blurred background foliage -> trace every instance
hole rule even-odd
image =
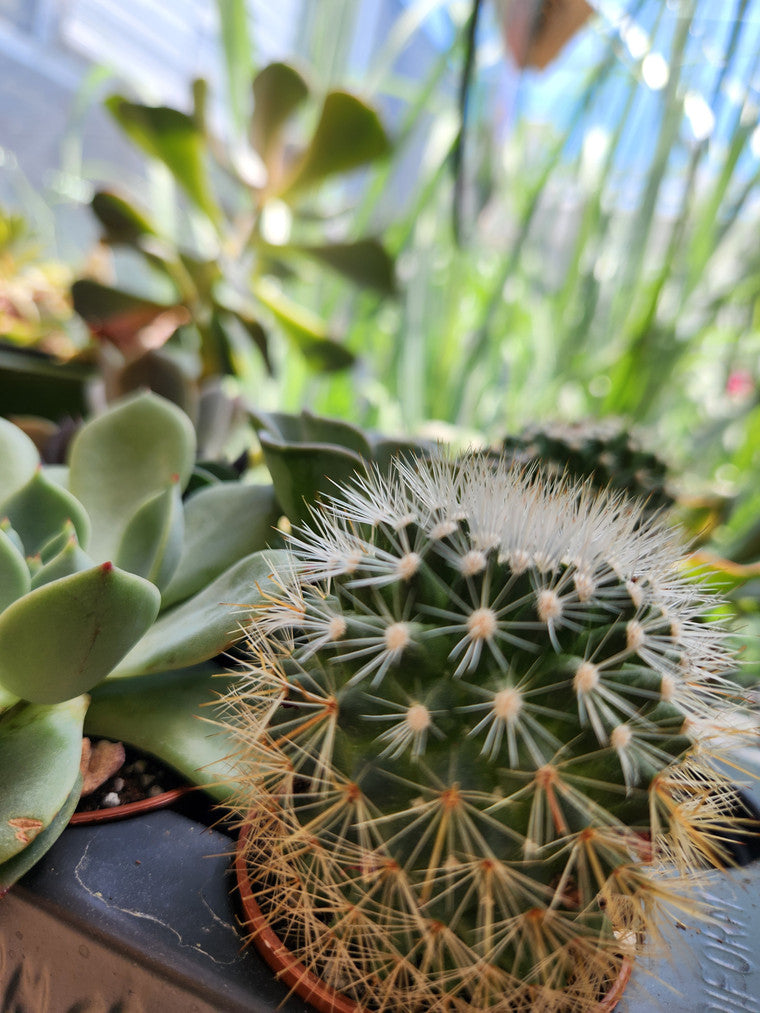
[[[27,5],[0,4],[0,46],[30,30],[30,10],[47,25],[47,44],[78,44],[78,75],[62,126],[51,126],[58,161],[41,176],[9,147],[3,150],[0,196],[7,208],[0,238],[0,317],[6,346],[36,346],[85,371],[98,365],[119,392],[148,374],[134,363],[147,353],[192,386],[225,374],[224,388],[260,412],[310,410],[388,432],[496,439],[536,422],[617,417],[643,429],[689,491],[711,489],[733,504],[713,536],[713,548],[745,564],[759,557],[754,521],[760,514],[760,401],[758,397],[760,257],[758,243],[760,6],[756,0],[594,0],[315,0],[287,0],[277,8],[251,0],[192,0],[180,18],[170,5],[141,0],[137,13],[159,38],[144,45],[142,68],[130,64],[132,39],[105,2],[40,0]],[[187,48],[191,23],[203,43],[181,72],[156,73],[164,47]],[[23,229],[37,234],[38,260],[21,251]]]

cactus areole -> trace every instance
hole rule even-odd
[[[711,596],[679,569],[679,537],[622,495],[473,457],[460,460],[397,461],[389,477],[377,472],[335,492],[292,537],[290,563],[275,574],[278,589],[260,610],[250,636],[251,666],[228,700],[228,719],[241,739],[246,859],[259,904],[304,967],[369,1011],[582,1010],[595,1008],[640,940],[655,927],[663,905],[694,909],[687,890],[698,869],[724,861],[719,835],[735,791],[712,765],[697,732],[729,706],[724,674],[732,663],[721,631],[702,618]],[[642,861],[642,836],[651,840],[651,860]]]

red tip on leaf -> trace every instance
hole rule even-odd
[[[179,473],[173,473],[171,477],[171,482],[174,484],[178,483],[180,479],[180,477]]]
[[[113,568],[113,563],[109,561],[102,563],[101,568],[102,572],[106,573],[110,572]]]

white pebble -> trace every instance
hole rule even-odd
[[[102,801],[103,806],[108,807],[114,807],[120,805],[121,801],[118,794],[114,791],[112,791],[105,795]]]

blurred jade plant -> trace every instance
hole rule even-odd
[[[155,282],[155,291],[140,294],[85,277],[73,283],[73,305],[95,335],[116,346],[127,362],[164,343],[200,364],[200,376],[244,373],[252,349],[257,349],[271,371],[269,328],[274,325],[314,370],[340,370],[352,364],[353,355],[330,331],[329,323],[282,291],[309,260],[334,271],[356,284],[386,296],[394,291],[394,263],[379,240],[370,237],[335,241],[336,220],[327,229],[312,201],[318,188],[389,154],[390,142],[374,108],[342,89],[327,92],[320,109],[303,75],[285,63],[274,63],[259,71],[252,83],[254,109],[246,138],[222,144],[211,130],[206,113],[206,84],[195,82],[193,111],[187,113],[166,106],[152,107],[112,94],[104,104],[116,123],[141,152],[167,169],[189,212],[190,226],[182,235],[171,235],[125,195],[107,189],[96,193],[90,204],[102,227],[104,242],[114,249],[131,251]],[[306,142],[293,143],[299,129]]]
[[[126,399],[84,424],[72,441],[66,466],[41,466],[37,450],[22,430],[0,419],[0,858],[0,892],[32,865],[62,831],[79,799],[82,734],[118,739],[158,756],[219,799],[225,797],[229,746],[200,719],[202,704],[212,702],[226,679],[211,680],[225,666],[211,661],[242,637],[248,614],[232,603],[254,601],[264,589],[278,550],[261,551],[275,543],[278,510],[272,486],[213,481],[182,499],[195,467],[195,431],[186,416],[174,405],[148,392]]]

